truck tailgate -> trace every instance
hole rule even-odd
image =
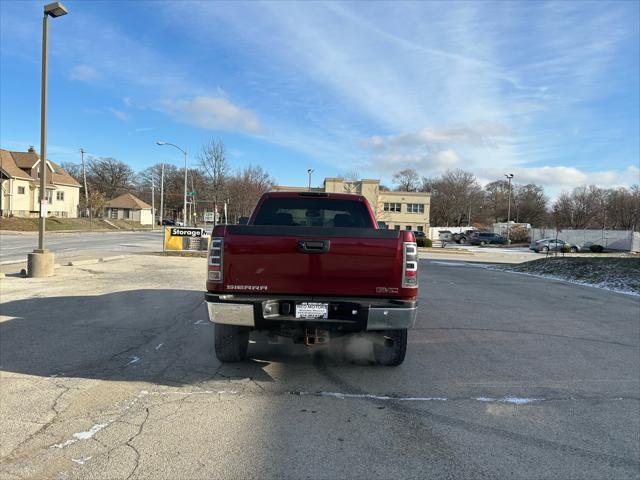
[[[326,228],[283,226],[228,226],[224,240],[224,290],[247,291],[292,295],[398,297],[402,279],[403,252],[402,235],[400,231],[354,228]]]

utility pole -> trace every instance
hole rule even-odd
[[[85,151],[83,148],[80,148],[82,167],[85,198],[85,209],[90,221],[90,230],[91,228],[91,217],[92,215],[89,200],[88,190],[87,187],[86,170],[84,157]]]
[[[153,173],[153,169],[151,172],[151,183],[152,203],[152,230],[156,229],[155,228],[155,185]]]
[[[511,196],[511,182],[514,176],[515,175],[511,173],[509,174],[504,174],[506,178],[507,176],[508,182],[508,208],[507,229],[507,244],[510,244],[509,229],[510,231],[510,218]]]
[[[164,219],[164,161],[161,165],[161,176],[160,197],[160,223],[162,227],[162,222]],[[155,217],[154,220],[155,222]]]

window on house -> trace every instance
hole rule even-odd
[[[130,210],[128,209],[124,209],[124,217],[125,219],[129,219],[130,217]]]
[[[23,186],[18,186],[17,191],[18,194],[25,194],[25,187]]]
[[[118,217],[118,210],[116,209],[111,209],[110,212],[110,218],[113,219],[117,219]]]
[[[410,213],[424,213],[424,209],[425,205],[423,204],[413,204],[409,203],[408,205],[407,203],[407,212]]]
[[[418,226],[417,229],[417,231],[422,232],[424,231],[424,227],[422,226]]]
[[[394,228],[396,230],[400,230],[400,225],[395,225]]]
[[[63,201],[64,199],[64,192],[62,191],[57,191],[56,194],[56,199],[59,201]]]
[[[384,203],[384,211],[387,212],[401,212],[401,204],[399,203]]]
[[[412,226],[411,225],[407,225],[405,228],[405,230],[410,231],[412,230]]]
[[[51,190],[47,190],[46,193],[46,198],[49,204],[51,204],[53,200],[53,191]]]

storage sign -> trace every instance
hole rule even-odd
[[[166,226],[164,232],[163,250],[180,251],[208,251],[211,236],[206,233],[204,229],[195,227],[182,227]]]
[[[203,229],[199,228],[179,227],[171,227],[170,235],[174,237],[203,237]]]

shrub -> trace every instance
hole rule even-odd
[[[529,230],[519,225],[517,225],[510,228],[509,233],[510,240],[514,243],[524,243],[529,241]],[[504,234],[506,235],[506,230]]]
[[[590,246],[590,251],[594,253],[602,253],[604,249],[603,246],[596,244],[594,244]]]
[[[416,241],[418,247],[432,247],[432,240],[428,238],[420,237],[421,238],[417,238]]]
[[[571,249],[572,248],[568,245],[563,245],[561,249],[561,251],[563,254],[566,253],[570,253]]]

